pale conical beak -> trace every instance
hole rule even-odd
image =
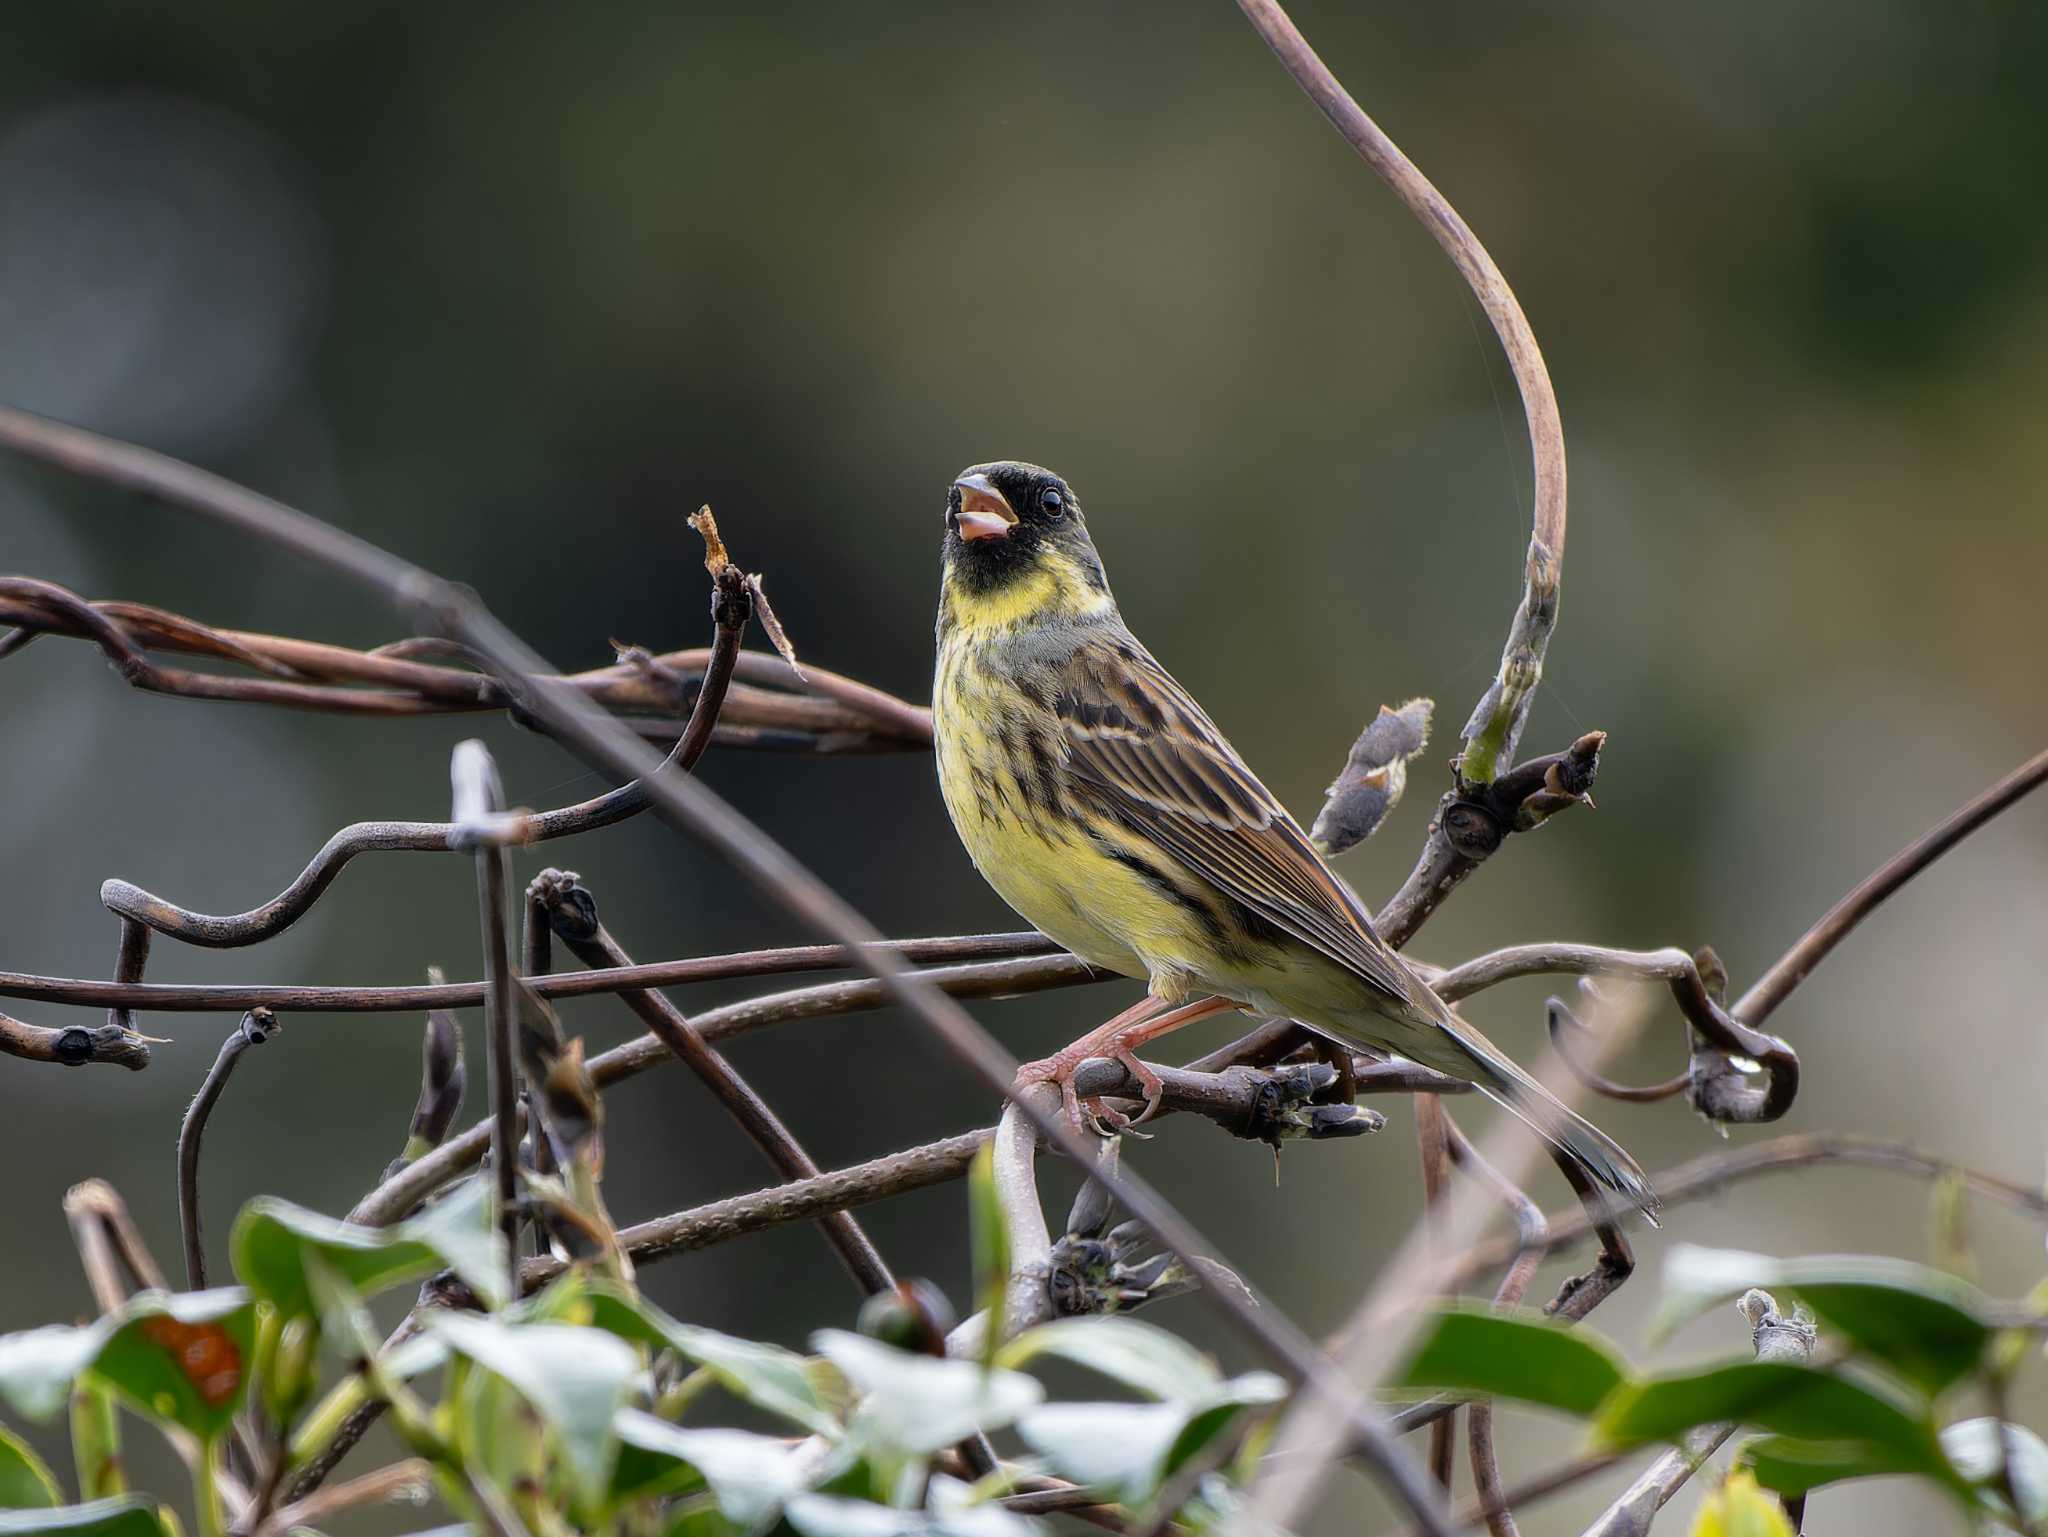
[[[1005,497],[983,473],[962,476],[952,487],[960,493],[960,508],[952,516],[955,528],[962,540],[971,541],[993,538],[1006,538],[1019,519]]]

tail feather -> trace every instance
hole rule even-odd
[[[1570,1110],[1535,1079],[1503,1055],[1483,1052],[1470,1043],[1464,1043],[1481,1072],[1473,1077],[1476,1087],[1519,1118],[1575,1164],[1588,1179],[1638,1208],[1649,1225],[1656,1226],[1661,1203],[1643,1169],[1623,1147],[1591,1123]]]

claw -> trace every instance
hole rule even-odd
[[[1071,1128],[1079,1134],[1106,1137],[1115,1136],[1114,1123],[1123,1119],[1118,1113],[1108,1110],[1098,1098],[1091,1098],[1084,1107],[1073,1080],[1074,1071],[1085,1058],[1071,1060],[1066,1052],[1025,1064],[1018,1069],[1013,1082],[1013,1094],[1040,1083],[1054,1083],[1060,1091],[1063,1117]]]
[[[1158,1110],[1163,1093],[1163,1085],[1157,1074],[1136,1056],[1130,1048],[1119,1043],[1112,1052],[1113,1059],[1121,1063],[1139,1085],[1144,1107],[1138,1116],[1126,1120],[1126,1126],[1135,1126],[1152,1118]]]

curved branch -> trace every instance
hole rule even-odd
[[[1530,444],[1534,484],[1533,530],[1525,564],[1525,584],[1497,675],[1466,725],[1458,776],[1469,785],[1488,784],[1510,764],[1537,685],[1557,607],[1566,532],[1566,458],[1556,395],[1534,333],[1502,272],[1462,217],[1344,89],[1276,0],[1238,0],[1241,10],[1287,71],[1341,135],[1424,226],[1457,269],[1484,310],[1509,362],[1523,403]]]
[[[1784,1041],[1748,1026],[1718,1003],[1702,974],[1699,958],[1674,947],[1645,953],[1576,944],[1537,944],[1507,947],[1433,976],[1432,985],[1448,1003],[1515,977],[1537,974],[1609,975],[1668,981],[1680,1011],[1693,1032],[1695,1045],[1687,1080],[1696,1108],[1714,1120],[1730,1123],[1764,1123],[1782,1117],[1795,1100],[1801,1078],[1798,1054]],[[1746,1083],[1740,1073],[1724,1065],[1731,1056],[1756,1063],[1767,1076],[1761,1089]],[[1585,1082],[1582,1065],[1566,1060]]]
[[[268,902],[241,914],[215,916],[182,908],[122,880],[109,880],[102,885],[102,903],[124,920],[124,940],[130,925],[142,925],[199,947],[230,948],[256,944],[275,936],[304,916],[352,858],[365,852],[445,852],[468,847],[458,823],[362,822],[338,831],[285,890]],[[658,773],[689,773],[710,743],[736,664],[753,604],[743,571],[726,561],[713,571],[712,607],[714,641],[690,717]],[[589,800],[547,812],[515,814],[506,835],[521,843],[534,843],[610,827],[645,810],[650,803],[645,785],[637,780]]]
[[[250,1010],[227,1036],[183,1120],[177,1141],[178,1203],[188,1291],[200,1291],[207,1285],[199,1199],[198,1174],[202,1139],[208,1123],[240,1056],[250,1047],[265,1044],[279,1027],[270,1011],[260,1008]]]
[[[1961,1167],[1896,1141],[1837,1133],[1787,1135],[1733,1151],[1705,1155],[1654,1175],[1652,1181],[1666,1210],[1713,1195],[1732,1184],[1763,1174],[1783,1172],[1822,1163],[1839,1163],[1895,1172],[1926,1180],[1955,1175],[1969,1191],[2048,1222],[2048,1195],[2000,1177]],[[1445,1290],[1459,1289],[1511,1260],[1519,1247],[1494,1240],[1467,1250],[1447,1267]],[[1607,1216],[1596,1206],[1593,1212],[1579,1209],[1547,1216],[1546,1252],[1577,1242],[1593,1231],[1594,1222]]]
[[[2048,781],[2048,749],[2033,756],[1901,850],[1838,901],[1736,1002],[1730,1013],[1751,1024],[1761,1023],[1857,925],[1896,891],[1972,833]]]
[[[512,697],[473,649],[439,637],[413,637],[368,651],[291,637],[214,628],[153,606],[122,601],[89,601],[53,583],[24,580],[21,586],[0,585],[0,623],[17,627],[0,640],[1,660],[43,633],[98,642],[125,678],[139,668],[150,690],[172,696],[278,704],[328,713],[410,716],[506,709]],[[930,747],[929,710],[809,663],[800,675],[777,655],[742,652],[729,717],[716,739],[789,751],[899,751]],[[656,655],[627,647],[618,662],[560,678],[607,708],[630,714],[672,716],[690,705],[712,652],[699,648]],[[248,692],[253,681],[160,666],[142,654],[145,649],[203,656],[244,666],[288,687]]]
[[[1580,1082],[1593,1092],[1607,1098],[1626,1103],[1654,1103],[1682,1094],[1692,1081],[1689,1070],[1650,1085],[1626,1085],[1607,1077],[1581,1058],[1568,1043],[1574,1031],[1583,1033],[1589,1030],[1563,1000],[1553,997],[1546,1000],[1546,1028],[1553,1050]]]

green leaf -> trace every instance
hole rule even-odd
[[[854,1431],[861,1438],[916,1457],[950,1446],[973,1431],[1003,1428],[1042,1400],[1043,1390],[1034,1379],[1000,1368],[985,1368],[973,1362],[913,1355],[855,1334],[831,1329],[814,1334],[812,1343],[863,1394],[855,1412]]]
[[[1782,1495],[1793,1496],[1840,1481],[1861,1478],[1918,1472],[1918,1462],[1889,1448],[1865,1442],[1817,1442],[1782,1436],[1765,1436],[1744,1443],[1738,1459],[1752,1469],[1761,1485]]]
[[[1739,1453],[1762,1485],[1788,1497],[1846,1480],[1922,1472],[1917,1462],[1889,1448],[1862,1442],[1823,1443],[1773,1435],[1748,1442]],[[1975,1486],[1981,1499],[2002,1516],[2011,1516],[1998,1479],[2002,1453],[1995,1419],[1981,1418],[1955,1423],[1940,1432],[1939,1443],[1961,1478]],[[2048,1445],[2024,1426],[2007,1425],[2012,1441],[2014,1483],[2020,1498],[2024,1523],[2031,1526],[2048,1517]]]
[[[613,1419],[618,1440],[638,1452],[665,1458],[709,1487],[722,1514],[745,1529],[771,1520],[787,1500],[807,1488],[818,1468],[819,1456],[816,1447],[793,1446],[774,1438],[734,1429],[679,1427],[638,1409],[621,1409]]]
[[[32,1537],[36,1534],[64,1534],[68,1537],[166,1537],[165,1526],[154,1503],[135,1496],[124,1496],[75,1506],[19,1511],[0,1510],[0,1537]]]
[[[1200,1400],[1214,1391],[1222,1377],[1212,1360],[1168,1331],[1135,1319],[1111,1315],[1064,1319],[1033,1327],[1003,1346],[996,1356],[997,1365],[1016,1370],[1043,1356],[1055,1356],[1088,1368],[1153,1399],[1168,1401]]]
[[[975,1500],[971,1486],[941,1474],[932,1477],[926,1510],[905,1509],[831,1495],[807,1493],[790,1500],[784,1513],[790,1525],[805,1537],[1031,1537],[1041,1529],[1037,1523],[991,1502]]]
[[[179,1425],[206,1440],[224,1431],[245,1396],[255,1337],[255,1303],[246,1290],[236,1287],[183,1294],[144,1292],[133,1299],[114,1317],[114,1324],[91,1364],[91,1372],[144,1414]]]
[[[1048,1404],[1028,1412],[1017,1422],[1018,1433],[1032,1450],[1047,1460],[1058,1473],[1080,1484],[1110,1492],[1114,1498],[1137,1505],[1157,1487],[1158,1474],[1187,1421],[1187,1412],[1181,1405],[1166,1403],[1144,1404],[1101,1402]]]
[[[1255,1373],[1216,1385],[1205,1398],[1148,1404],[1114,1403],[1064,1403],[1045,1405],[1025,1413],[1016,1425],[1021,1438],[1059,1472],[1078,1483],[1110,1491],[1116,1500],[1137,1506],[1149,1501],[1172,1474],[1198,1455],[1232,1425],[1245,1407],[1277,1401],[1285,1392],[1284,1384],[1271,1374]]]
[[[598,1279],[588,1285],[591,1324],[595,1327],[656,1349],[672,1348],[684,1358],[709,1370],[726,1390],[747,1403],[820,1434],[836,1434],[839,1426],[831,1405],[819,1388],[812,1362],[800,1354],[774,1345],[746,1340],[679,1322],[651,1303]]]
[[[1954,1489],[1962,1482],[1943,1454],[1932,1427],[1888,1397],[1824,1369],[1782,1363],[1748,1362],[1647,1379],[1621,1388],[1601,1410],[1594,1430],[1602,1445],[1617,1449],[1652,1441],[1672,1441],[1694,1426],[1733,1420],[1806,1441],[1867,1441]]]
[[[1009,1231],[993,1172],[994,1145],[985,1142],[971,1161],[968,1181],[972,1262],[978,1308],[986,1314],[978,1357],[983,1365],[991,1364],[1007,1331],[1005,1323],[1011,1252]]]
[[[1236,1425],[1244,1409],[1280,1402],[1286,1396],[1286,1384],[1271,1373],[1249,1373],[1223,1384],[1208,1401],[1192,1408],[1184,1426],[1175,1439],[1159,1469],[1158,1480],[1162,1485],[1182,1468],[1203,1456],[1211,1445]]]
[[[1936,1394],[1976,1368],[1996,1331],[1993,1309],[1981,1292],[1951,1274],[1903,1260],[1865,1256],[1816,1256],[1783,1260],[1756,1254],[1679,1244],[1667,1256],[1664,1274],[1665,1298],[1651,1330],[1662,1337],[1698,1314],[1755,1286],[1793,1295],[1806,1303],[1823,1322],[1923,1391]]]
[[[305,1274],[305,1255],[318,1254],[353,1290],[364,1295],[449,1267],[490,1306],[501,1306],[509,1295],[502,1238],[489,1224],[489,1187],[480,1179],[471,1179],[438,1204],[408,1221],[386,1228],[363,1227],[330,1218],[274,1197],[259,1197],[242,1208],[230,1240],[235,1272],[259,1297],[273,1304],[285,1320],[316,1310]]]
[[[65,1407],[73,1380],[90,1365],[113,1326],[111,1319],[104,1318],[89,1326],[52,1325],[0,1337],[0,1394],[17,1413],[35,1422],[49,1422]]]
[[[605,1331],[551,1323],[508,1324],[493,1318],[445,1312],[426,1313],[425,1325],[454,1350],[514,1388],[555,1429],[581,1492],[593,1504],[603,1497],[617,1451],[612,1422],[641,1366],[636,1351]]]
[[[1593,1416],[1608,1397],[1628,1381],[1627,1365],[1606,1343],[1582,1328],[1569,1328],[1532,1313],[1496,1313],[1477,1305],[1446,1307],[1392,1386],[1506,1398],[1557,1409],[1583,1418]]]
[[[0,1510],[55,1507],[61,1505],[63,1496],[57,1481],[45,1464],[24,1441],[4,1426],[0,1426]]]

